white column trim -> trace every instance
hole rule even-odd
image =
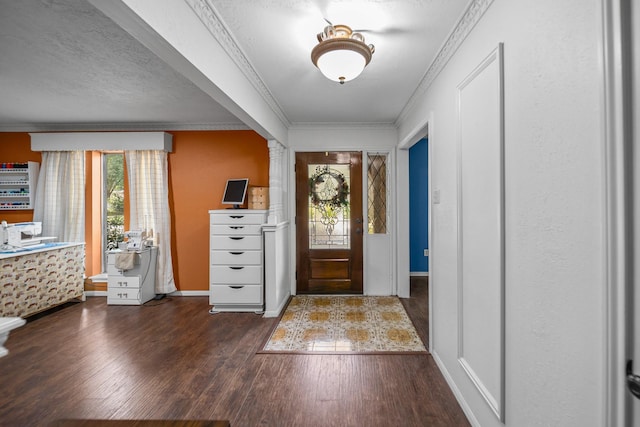
[[[269,171],[269,205],[268,224],[277,224],[284,219],[283,202],[283,160],[284,146],[276,140],[268,140],[269,156],[270,160]]]

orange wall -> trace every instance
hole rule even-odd
[[[176,286],[181,290],[208,290],[209,264],[209,210],[230,207],[221,204],[226,180],[230,178],[249,178],[250,186],[269,186],[269,154],[266,140],[252,131],[214,131],[188,132],[170,132],[173,136],[173,153],[169,153],[170,197],[170,206],[172,214],[173,230],[172,240],[173,248],[172,253]]]
[[[30,137],[28,133],[18,132],[4,133],[0,132],[0,163],[7,162],[20,162],[33,161],[41,163],[41,153],[31,151],[30,146]],[[33,221],[33,210],[2,210],[0,213],[0,220],[5,220],[9,223]]]
[[[99,247],[100,243],[100,229],[99,225],[100,215],[98,211],[97,218],[98,222],[91,221],[92,213],[91,208],[95,203],[97,198],[98,210],[100,207],[100,194],[93,198],[90,189],[92,170],[92,164],[88,155],[87,166],[88,182],[86,195],[87,205],[87,220],[85,224],[86,232],[86,254],[85,271],[87,276],[100,273],[100,259],[101,251]],[[0,132],[0,162],[14,162],[35,161],[41,164],[42,158],[41,153],[31,151],[30,138],[29,134],[24,132],[6,133]],[[29,221],[33,221],[33,210],[0,211],[0,220],[5,220],[9,223]],[[92,245],[92,237],[98,246]],[[101,191],[99,181],[98,183],[98,191]]]
[[[249,178],[250,186],[268,186],[269,156],[266,140],[252,131],[170,131],[173,136],[173,152],[168,155],[169,171],[169,200],[172,218],[172,252],[175,282],[179,290],[208,290],[209,262],[209,221],[208,210],[227,208],[221,202],[226,181],[230,178]],[[98,274],[100,237],[95,233],[95,211],[99,198],[91,198],[91,188],[100,190],[100,186],[92,185],[92,178],[99,179],[93,167],[98,165],[87,156],[87,275]],[[29,133],[0,133],[0,162],[42,161],[40,153],[31,151]],[[32,221],[33,210],[23,211],[0,211],[0,220],[5,219],[9,222]]]

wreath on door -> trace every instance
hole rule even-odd
[[[330,207],[337,210],[348,206],[349,187],[344,174],[327,166],[318,166],[315,173],[309,179],[309,191],[311,199],[311,203],[315,206],[320,207]]]
[[[335,225],[338,223],[339,213],[342,209],[348,207],[349,186],[343,173],[325,166],[318,166],[315,173],[309,178],[309,191],[311,203],[317,210],[320,214],[320,221],[324,226],[327,234],[332,235]]]

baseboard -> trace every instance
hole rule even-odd
[[[209,296],[209,291],[200,290],[196,291],[176,291],[169,294],[171,296]],[[89,297],[100,296],[107,297],[107,291],[85,291],[85,295]]]
[[[85,296],[90,297],[106,297],[107,295],[107,291],[85,291]]]
[[[431,355],[436,363],[442,374],[457,400],[471,425],[475,427],[481,427],[481,425],[476,418],[453,379],[435,350],[430,350]]]
[[[290,296],[288,297],[283,299],[283,300],[276,310],[273,310],[265,311],[263,317],[267,318],[278,317],[288,302],[290,298]]]
[[[102,273],[95,275],[88,277],[88,279],[92,281],[94,283],[104,283],[108,282],[108,277],[107,273]]]
[[[169,294],[171,296],[209,296],[209,291],[207,290],[196,290],[188,291],[190,290],[187,290],[183,291],[176,291]]]
[[[429,272],[410,272],[410,276],[429,276]]]

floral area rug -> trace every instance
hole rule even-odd
[[[292,298],[280,320],[264,347],[259,353],[345,354],[426,353],[426,349],[398,297],[349,296],[321,296],[299,295]]]

